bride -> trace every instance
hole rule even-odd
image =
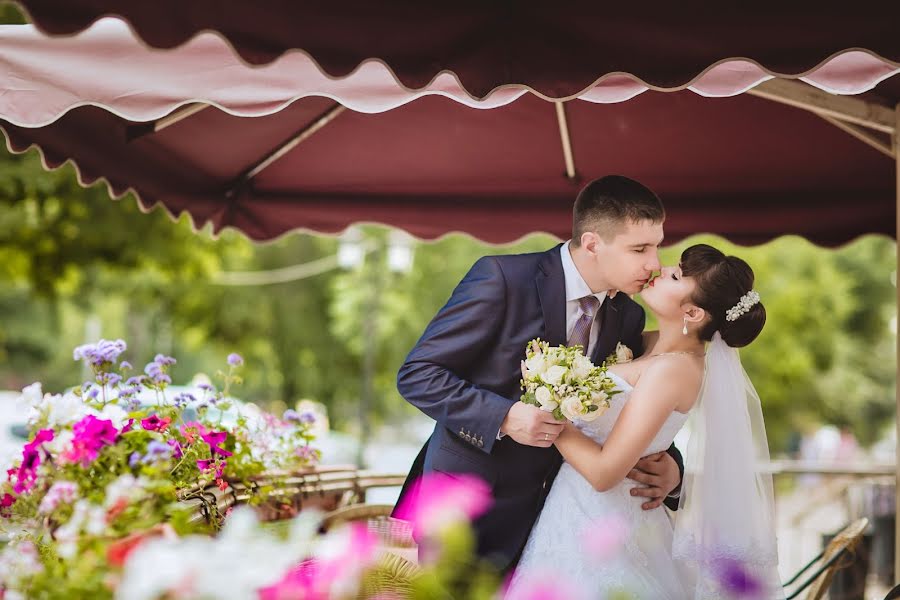
[[[592,422],[568,423],[555,443],[565,460],[527,542],[506,598],[513,598],[538,584],[561,580],[577,587],[589,598],[606,598],[618,593],[639,599],[783,598],[778,576],[771,476],[761,471],[769,456],[759,399],[741,365],[737,350],[755,340],[765,323],[765,310],[753,287],[754,273],[744,261],[702,244],[685,249],[678,266],[663,268],[641,293],[644,302],[657,318],[660,330],[644,334],[645,354],[634,361],[613,365],[608,371],[620,392],[612,397],[610,409]],[[664,510],[643,511],[629,492],[633,486],[625,477],[640,457],[665,450],[690,416],[692,432],[686,456],[686,471],[674,524]],[[598,553],[598,544],[619,534],[622,542],[613,552]]]

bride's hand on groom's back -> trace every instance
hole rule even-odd
[[[672,493],[681,483],[681,477],[678,465],[672,457],[666,452],[659,452],[640,459],[634,468],[629,473],[627,477],[643,485],[632,488],[631,492],[632,496],[648,498],[642,505],[642,509],[649,510],[659,507],[668,495]]]
[[[507,435],[520,444],[538,447],[549,447],[555,442],[564,425],[555,419],[552,413],[546,412],[535,406],[516,401],[511,407],[501,425],[500,431],[503,435]]]

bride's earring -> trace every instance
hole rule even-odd
[[[682,332],[684,335],[688,335],[687,320],[685,316],[684,321],[684,325],[682,331]]]

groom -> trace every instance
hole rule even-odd
[[[664,208],[656,195],[642,184],[622,176],[607,176],[591,182],[577,196],[573,212],[573,239],[542,253],[483,257],[477,261],[430,323],[398,372],[398,389],[405,399],[436,421],[435,430],[415,461],[400,496],[410,492],[410,483],[425,472],[464,473],[476,475],[490,484],[494,500],[490,510],[474,522],[478,555],[506,571],[514,566],[563,460],[553,444],[562,427],[549,413],[520,402],[520,366],[528,341],[538,337],[554,346],[581,344],[596,365],[601,363],[622,342],[638,355],[643,351],[641,337],[645,321],[644,310],[628,296],[639,292],[660,267],[657,250],[663,238]],[[651,499],[643,504],[647,511],[663,503],[676,510],[678,500],[669,496],[680,484],[683,467],[680,453],[673,446],[666,452],[643,458],[628,476],[644,484],[631,493]]]

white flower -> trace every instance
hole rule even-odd
[[[67,393],[63,395],[48,395],[46,400],[49,407],[48,420],[48,424],[52,427],[56,428],[73,423],[89,413],[89,407],[78,397],[71,393]]]
[[[113,425],[116,429],[122,429],[128,420],[128,413],[120,406],[116,404],[108,404],[100,411],[93,411],[98,418],[104,419],[112,421]]]
[[[585,411],[585,410],[581,402],[577,396],[569,396],[564,399],[561,404],[561,410],[564,416],[569,420],[573,420],[581,418]]]
[[[548,388],[541,386],[535,392],[535,398],[540,404],[541,410],[551,412],[557,408],[558,402],[554,400],[551,392]]]
[[[572,368],[572,373],[576,379],[584,379],[589,375],[594,366],[589,357],[582,354],[578,354],[573,361]]]
[[[144,491],[148,482],[144,477],[136,478],[129,473],[121,476],[107,485],[105,492],[104,507],[108,510],[123,500],[129,504],[138,500],[144,496]]]
[[[44,444],[45,448],[54,456],[57,456],[69,449],[74,438],[74,432],[70,429],[64,429],[55,434],[54,439]]]
[[[38,513],[47,514],[51,513],[62,503],[68,504],[74,502],[78,494],[78,487],[76,483],[69,481],[57,481],[52,485],[43,498],[39,506]]]
[[[29,407],[39,407],[41,404],[43,399],[42,386],[40,382],[36,382],[24,388],[23,388],[21,396],[19,397],[19,401]]]
[[[601,391],[596,391],[591,394],[591,403],[598,406],[604,406],[608,405],[609,397],[604,391],[600,390]]]
[[[83,499],[76,502],[73,513],[69,521],[57,529],[54,536],[57,541],[57,552],[64,558],[69,559],[75,556],[81,532],[84,531],[91,535],[98,536],[103,534],[106,530],[106,514],[103,508],[92,504]]]
[[[238,507],[230,514],[220,535],[214,538],[205,536],[189,536],[178,539],[155,538],[144,542],[130,554],[125,564],[121,582],[116,591],[116,598],[131,600],[155,599],[175,590],[187,580],[191,583],[191,597],[204,597],[240,600],[257,597],[259,588],[276,583],[289,570],[310,554],[320,517],[318,513],[307,515],[305,511],[294,520],[290,527],[288,539],[284,540],[260,528],[251,507]],[[255,560],[247,561],[247,556],[252,556]]]
[[[617,363],[624,363],[633,360],[633,353],[631,349],[627,346],[619,342],[616,347],[615,354]]]
[[[578,418],[584,422],[592,422],[598,418],[606,411],[608,407],[604,405],[598,405],[598,409],[594,411],[587,411]]]
[[[524,361],[527,370],[527,374],[529,377],[543,374],[547,368],[547,364],[544,355],[539,353]]]
[[[566,367],[559,365],[554,365],[547,369],[545,373],[541,377],[544,382],[555,386],[560,384],[567,373],[568,369]]]

